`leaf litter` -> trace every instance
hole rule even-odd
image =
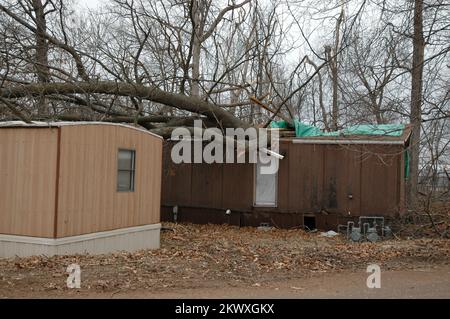
[[[119,291],[142,289],[154,289],[158,290],[231,286],[248,286],[259,287],[270,281],[308,276],[314,273],[336,272],[351,269],[362,269],[372,262],[391,269],[411,267],[418,263],[450,263],[450,241],[446,239],[391,240],[374,243],[354,243],[346,241],[342,236],[324,237],[317,233],[309,233],[299,229],[291,230],[274,229],[261,231],[256,228],[221,225],[201,225],[164,223],[165,228],[173,230],[161,232],[161,248],[156,250],[143,250],[132,253],[128,252],[118,252],[105,255],[39,256],[24,258],[0,259],[0,297],[18,289],[25,291],[68,291],[66,284],[67,275],[66,266],[75,263],[81,266],[82,290],[115,293]]]

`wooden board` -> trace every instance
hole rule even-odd
[[[323,187],[323,174],[324,156],[323,145],[295,144],[291,144],[289,151],[290,152],[289,159],[289,210],[306,213],[319,211],[322,209]]]
[[[162,173],[163,203],[169,205],[191,205],[191,187],[192,165],[187,163],[174,164],[171,158],[171,150],[174,143],[168,142],[164,142],[163,175]]]
[[[289,162],[290,156],[289,147],[291,143],[287,142],[281,142],[279,152],[285,157],[279,161],[278,180],[278,186],[277,191],[278,189],[277,200],[277,208],[281,210],[289,210]]]
[[[396,146],[386,146],[382,147],[376,146],[362,146],[361,191],[361,213],[367,215],[388,215],[392,216],[396,214],[400,207],[400,188],[404,185],[399,174],[400,168],[399,168],[402,149]]]
[[[191,205],[202,207],[222,207],[222,197],[223,193],[222,189],[223,185],[222,177],[223,173],[223,168],[222,164],[218,163],[206,164],[208,163],[202,163],[200,164],[192,164],[192,190],[191,194],[192,198]]]
[[[253,205],[254,177],[254,164],[250,163],[234,163],[232,164],[223,164],[223,192],[222,199],[223,197],[222,206],[224,208],[247,209],[251,209]]]
[[[58,128],[0,128],[0,233],[7,234],[49,238],[53,236],[55,209],[55,199]]]
[[[324,149],[325,164],[324,167],[324,195],[323,199],[324,209],[328,212],[356,216],[360,215],[361,196],[360,189],[361,160],[360,145],[326,145]]]

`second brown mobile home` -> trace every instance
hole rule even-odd
[[[407,126],[400,136],[383,136],[285,137],[280,139],[280,153],[285,157],[279,161],[279,171],[271,176],[262,176],[258,174],[257,165],[252,163],[174,164],[171,159],[170,154],[174,142],[165,142],[162,199],[162,219],[170,221],[176,220],[200,223],[226,223],[244,226],[258,226],[264,223],[281,228],[302,227],[317,228],[327,230],[336,228],[338,224],[344,224],[361,216],[382,216],[393,219],[404,211],[405,199],[405,180],[407,172],[407,154],[405,150],[409,142],[410,130]]]

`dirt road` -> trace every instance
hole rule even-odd
[[[440,298],[450,299],[450,267],[439,267],[437,268],[427,268],[405,271],[388,271],[382,273],[382,285],[380,289],[370,289],[366,287],[367,274],[363,272],[354,273],[350,272],[331,274],[315,275],[309,278],[272,282],[260,287],[253,286],[246,288],[231,287],[226,288],[191,289],[177,290],[170,292],[162,292],[142,291],[131,293],[112,295],[113,298],[227,298],[353,298]]]
[[[292,299],[323,298],[398,298],[402,299],[411,298],[427,298],[450,299],[450,266],[423,266],[415,270],[397,271],[382,271],[381,280],[381,288],[367,288],[366,281],[368,274],[363,271],[357,272],[348,272],[315,274],[301,279],[279,280],[262,284],[254,284],[248,287],[235,287],[227,285],[223,286],[221,282],[211,282],[209,288],[169,289],[149,289],[129,290],[110,292],[91,292],[81,289],[77,291],[70,291],[44,294],[38,293],[29,293],[24,295],[20,290],[8,297],[23,297],[42,298],[46,297],[67,298],[149,298],[153,299],[166,298],[170,299],[203,298],[213,298],[217,299],[232,298],[277,298]]]

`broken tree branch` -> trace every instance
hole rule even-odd
[[[278,110],[274,110],[270,108],[266,105],[260,101],[255,97],[250,97],[250,100],[264,109],[268,111],[276,116],[278,115],[281,118],[290,124],[293,125],[292,119],[290,119],[282,114],[278,114],[278,112],[282,105],[280,105]],[[266,125],[265,127],[267,127]],[[270,125],[270,122],[269,123]]]

